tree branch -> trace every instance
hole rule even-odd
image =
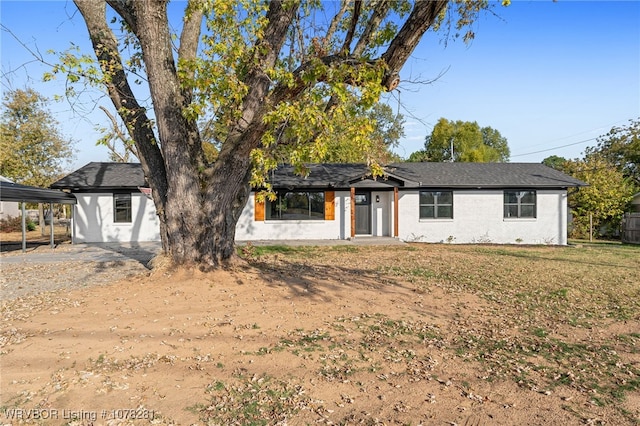
[[[350,26],[347,33],[340,53],[344,54],[349,55],[351,42],[352,42],[360,15],[362,4],[362,0],[356,0],[354,3],[354,8],[353,8]]]
[[[167,186],[165,167],[158,143],[153,132],[151,120],[147,117],[145,109],[138,103],[127,80],[119,53],[116,38],[106,22],[106,2],[95,0],[74,0],[85,21],[99,64],[104,74],[108,77],[104,83],[114,106],[123,120],[140,154],[140,160],[147,178],[156,189],[154,198],[157,208],[161,209],[165,206]]]
[[[179,185],[196,185],[199,179],[199,174],[206,166],[204,155],[195,119],[188,118],[183,113],[190,101],[190,91],[183,91],[177,71],[167,13],[167,1],[130,1],[131,8],[138,20],[138,37],[141,47],[149,83],[149,88],[156,114],[158,133],[164,157],[174,159],[176,161],[165,161],[165,168],[171,186],[173,179],[185,178]],[[193,22],[186,22],[184,40],[186,44],[179,49],[187,56],[193,54],[194,45],[198,40],[188,39],[198,32],[193,26]],[[195,167],[187,174],[180,168],[187,164]]]
[[[363,33],[355,47],[353,53],[355,57],[361,56],[365,49],[370,43],[372,40],[373,36],[384,18],[388,13],[391,7],[391,1],[379,1],[375,6],[372,14],[367,24]]]
[[[342,0],[340,9],[333,18],[330,24],[326,34],[323,41],[325,48],[328,47],[337,29],[339,23],[347,9],[350,2],[346,1],[347,0]]]
[[[125,152],[129,152],[139,159],[139,156],[135,144],[131,144],[126,135],[124,134],[119,126],[115,116],[108,111],[108,109],[101,105],[99,107],[108,117],[112,124],[112,129],[116,137],[122,140],[124,146]],[[122,161],[126,161],[126,158],[118,153],[115,147],[115,144],[111,144],[107,143],[107,146],[111,152],[119,157]]]
[[[435,21],[440,13],[447,6],[448,0],[434,0],[432,1],[419,1],[415,2],[413,10],[407,20],[391,43],[387,50],[380,58],[385,61],[388,68],[382,83],[385,88],[389,91],[393,90],[399,83],[399,71],[418,44],[423,35]]]
[[[355,67],[367,66],[371,67],[378,66],[382,60],[387,68],[380,84],[388,91],[394,90],[400,82],[399,71],[418,44],[422,36],[430,27],[447,4],[447,0],[437,0],[435,1],[418,1],[406,22],[393,40],[385,53],[378,59],[367,61],[362,61],[353,56],[345,57],[341,55],[328,55],[319,59],[328,67],[339,64],[346,64]],[[297,84],[292,86],[281,84],[275,87],[270,97],[270,101],[274,104],[297,97],[307,86],[302,77],[304,73],[313,67],[313,62],[307,61],[299,66],[293,73]],[[375,12],[368,25],[372,32],[377,17]],[[326,81],[326,76],[317,76],[316,82]],[[344,81],[348,84],[357,85],[358,81]],[[377,13],[383,13],[382,8]]]
[[[264,70],[274,67],[280,51],[285,41],[289,27],[293,21],[296,12],[300,1],[283,3],[279,1],[271,1],[266,17],[268,23],[264,31],[264,35],[258,45],[254,47],[256,64],[248,74],[244,82],[250,89],[243,101],[241,116],[231,130],[228,138],[237,139],[251,125],[255,124],[254,120],[264,113],[265,101],[271,82]]]
[[[115,10],[118,15],[123,18],[125,22],[133,33],[136,34],[138,33],[138,27],[137,18],[133,11],[132,3],[136,0],[106,0],[109,5]]]
[[[190,0],[187,7],[187,12],[182,32],[180,38],[180,44],[178,52],[178,61],[191,61],[196,59],[202,21],[204,14],[202,7],[197,0]],[[188,78],[193,78],[194,72],[190,71]]]

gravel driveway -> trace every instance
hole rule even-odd
[[[111,283],[135,274],[148,272],[147,263],[162,250],[160,242],[146,242],[129,244],[123,243],[60,244],[53,250],[46,244],[29,249],[25,254],[20,250],[0,252],[0,300],[9,300],[52,291],[63,291]],[[279,241],[278,244],[295,245],[348,245],[405,244],[397,239],[372,237],[353,240],[325,240],[317,241],[303,240]],[[273,244],[273,241],[254,241],[255,245]],[[238,242],[239,245],[247,242]]]
[[[160,243],[139,243],[134,245],[103,243],[105,244],[64,244],[52,249],[46,245],[24,253],[20,251],[1,253],[0,258],[0,299],[9,300],[45,292],[60,290],[69,290],[110,283],[132,275],[146,272],[148,262],[161,250]]]

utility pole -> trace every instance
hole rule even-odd
[[[454,136],[451,136],[450,141],[450,162],[454,162],[454,146],[453,139],[454,141]]]

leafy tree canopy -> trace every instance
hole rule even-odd
[[[363,117],[371,123],[372,127],[368,137],[369,139],[366,145],[358,144],[349,139],[347,127],[336,127],[332,140],[327,141],[326,154],[319,158],[319,162],[342,163],[363,163],[370,164],[374,163],[387,164],[400,159],[390,150],[398,145],[400,139],[404,134],[404,117],[400,114],[394,114],[390,106],[383,103],[375,103],[371,108],[356,114]]]
[[[614,233],[619,227],[623,214],[627,211],[635,190],[632,180],[626,176],[613,164],[603,157],[597,156],[588,156],[583,160],[573,160],[564,162],[562,168],[564,172],[589,184],[587,187],[583,187],[576,191],[571,192],[569,196],[569,205],[572,210],[574,228],[571,236],[578,237],[589,237],[589,231],[590,215],[593,221],[594,234],[605,228],[605,233]]]
[[[443,162],[447,161],[464,162],[508,162],[510,152],[507,141],[498,131],[489,127],[480,127],[477,122],[450,121],[442,117],[434,127],[431,134],[426,137],[424,150],[414,153],[409,157],[409,161],[426,161]]]
[[[564,165],[567,161],[568,160],[563,157],[561,157],[556,155],[552,155],[543,159],[542,164],[559,171],[565,171],[565,169]]]
[[[294,0],[276,1],[187,1],[180,34],[174,34],[165,1],[73,0],[85,22],[95,55],[83,55],[76,51],[60,52],[60,62],[45,78],[65,75],[72,90],[78,82],[104,88],[130,134],[150,186],[159,218],[163,249],[175,263],[195,263],[203,267],[215,267],[234,255],[235,226],[248,199],[251,186],[268,190],[267,172],[281,163],[291,163],[304,175],[306,163],[325,160],[335,145],[348,143],[354,153],[367,153],[373,174],[382,172],[382,160],[376,157],[376,146],[386,146],[386,135],[376,135],[373,109],[383,92],[395,90],[400,81],[400,70],[428,29],[469,40],[474,36],[471,26],[481,12],[494,6],[485,0],[383,1],[358,1],[326,2]],[[216,162],[207,161],[199,122],[211,120],[210,135],[219,145]],[[145,96],[137,96],[131,85],[143,83],[153,105],[144,104]]]
[[[47,108],[47,99],[32,89],[28,88],[23,90],[19,89],[5,93],[2,104],[0,148],[0,174],[18,183],[42,187],[47,187],[62,174],[64,166],[73,157],[72,142],[64,137],[58,129],[59,125]]]
[[[634,180],[636,185],[640,187],[640,117],[638,118],[629,120],[629,125],[618,127],[614,127],[606,134],[599,137],[597,146],[593,147],[587,148],[586,153],[587,158],[596,157],[600,156],[606,159],[626,176]]]

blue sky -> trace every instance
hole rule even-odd
[[[496,5],[494,11],[498,16],[486,14],[473,26],[477,37],[467,46],[460,41],[450,42],[445,46],[439,35],[431,34],[425,37],[400,74],[403,80],[430,80],[444,74],[430,84],[404,84],[387,102],[406,116],[405,134],[397,151],[403,158],[423,147],[424,139],[441,116],[450,120],[477,121],[480,125],[493,127],[508,139],[513,162],[538,162],[550,155],[579,158],[586,147],[595,145],[595,138],[605,133],[613,126],[624,126],[630,119],[640,117],[640,1],[515,1],[507,8]],[[0,22],[30,48],[53,61],[46,53],[49,49],[64,50],[73,42],[86,52],[91,52],[83,21],[71,1],[0,1]],[[78,168],[90,161],[107,161],[107,148],[94,146],[99,134],[94,127],[107,125],[104,113],[95,110],[95,101],[75,106],[80,112],[74,112],[67,102],[51,103],[51,108],[65,135],[76,141],[76,158],[71,167]],[[42,76],[47,67],[35,62],[24,48],[6,31],[1,31],[2,90],[31,87],[48,97],[64,93],[64,81],[42,83]],[[104,98],[101,103],[110,105]]]

